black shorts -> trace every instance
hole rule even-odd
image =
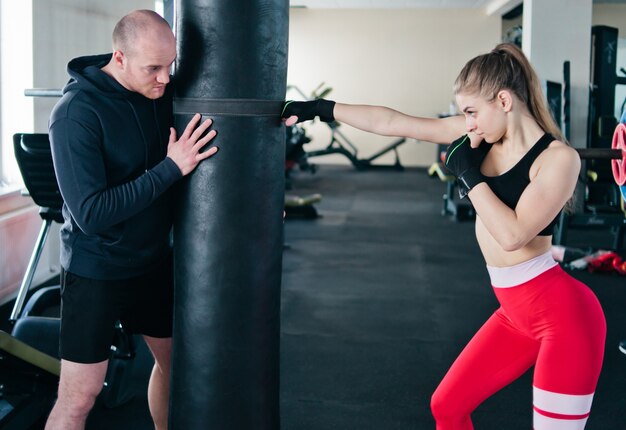
[[[121,280],[95,280],[81,277],[69,272],[63,271],[61,275],[61,325],[60,356],[64,359],[80,363],[94,363],[104,361],[109,357],[111,344],[114,338],[115,324],[119,320],[126,332],[160,338],[167,338],[172,336],[173,302],[173,278],[172,261],[170,257],[167,262],[156,267],[153,271],[137,277]]]

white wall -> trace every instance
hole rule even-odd
[[[618,30],[620,37],[626,37],[626,4],[611,4],[601,3],[599,4],[594,4],[592,14],[592,25],[604,25],[618,28]]]
[[[409,9],[405,10],[305,9],[290,9],[290,28],[288,83],[299,87],[307,94],[323,82],[334,88],[328,98],[344,102],[386,105],[410,114],[431,117],[448,110],[453,97],[452,86],[455,78],[466,61],[493,48],[501,39],[501,20],[499,16],[486,16],[482,9]],[[403,165],[427,166],[435,162],[436,148],[433,144],[410,141],[399,148]],[[341,129],[359,149],[360,157],[364,158],[394,140],[361,132],[343,125]],[[317,149],[327,144],[330,134],[327,126],[317,123],[304,125],[314,141],[306,146],[307,150]],[[346,158],[338,155],[313,158],[314,163],[347,163]],[[291,91],[286,97],[296,99],[298,95]],[[393,158],[381,159],[382,164],[389,164]]]
[[[9,184],[19,186],[21,181],[21,176],[13,154],[12,137],[15,132],[33,132],[33,100],[23,97],[23,88],[31,86],[33,73],[32,48],[32,24],[30,20],[32,13],[32,0],[22,0],[18,2],[1,1],[2,18],[0,22],[0,48],[3,60],[0,70],[0,103],[2,110],[0,117],[0,122],[3,126],[0,138],[3,143],[1,150],[0,182],[5,181]]]
[[[34,88],[62,88],[68,80],[66,65],[72,58],[83,55],[90,55],[111,52],[111,34],[116,23],[122,16],[135,9],[154,9],[155,0],[96,1],[92,0],[33,0],[34,56]],[[37,98],[35,102],[35,132],[47,132],[48,116],[57,99]]]
[[[489,50],[501,40],[502,32],[512,23],[523,23],[523,18],[504,24],[499,16],[487,17],[482,9],[461,10],[455,9],[396,10],[320,9],[292,9],[290,16],[290,41],[288,82],[308,93],[323,81],[334,89],[329,98],[346,102],[384,104],[415,115],[432,116],[447,110],[452,97],[451,86],[459,70],[469,58]],[[544,1],[536,0],[534,6],[553,10],[534,19],[535,59],[531,58],[540,78],[562,82],[562,61],[570,59],[572,70],[572,133],[574,146],[585,146],[588,100],[590,26],[599,24],[618,27],[622,37],[626,37],[626,4],[597,4],[590,7],[591,0],[576,2],[565,0]],[[428,166],[434,161],[435,151],[429,144],[408,143],[400,147],[402,163],[408,165]],[[392,140],[371,135],[343,126],[342,130],[358,147],[362,157],[366,157]],[[323,123],[305,126],[315,140],[305,148],[312,150],[325,146],[331,134]],[[347,163],[345,157],[335,155],[315,158],[314,163]],[[298,93],[290,92],[288,98],[298,99]],[[532,0],[526,0],[525,5],[532,4]],[[392,162],[390,157],[383,162]]]

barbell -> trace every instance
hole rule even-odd
[[[613,176],[617,185],[621,187],[626,184],[626,124],[621,123],[616,126],[612,141],[611,149],[606,148],[577,148],[577,150],[581,159],[610,159],[611,161]]]

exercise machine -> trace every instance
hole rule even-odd
[[[567,239],[568,229],[579,229],[609,230],[612,240],[611,247],[616,250],[622,248],[626,225],[626,220],[623,208],[623,198],[620,193],[619,179],[613,167],[619,163],[623,167],[623,156],[616,152],[624,149],[618,147],[622,132],[617,130],[617,120],[614,115],[615,103],[615,89],[617,85],[626,85],[626,76],[619,76],[616,72],[616,53],[618,29],[606,26],[593,26],[592,34],[591,79],[588,124],[587,148],[578,150],[583,163],[580,189],[584,190],[585,197],[583,202],[577,206],[574,213],[562,212],[557,223],[553,240],[556,245],[564,245]],[[564,83],[563,92],[563,118],[562,127],[566,138],[570,139],[570,65],[566,60],[563,70]]]
[[[29,195],[38,206],[42,225],[9,318],[12,327],[11,334],[0,330],[0,428],[7,430],[24,430],[39,424],[46,418],[56,398],[60,368],[59,346],[60,328],[60,310],[61,294],[59,285],[49,285],[32,291],[31,286],[36,269],[53,223],[63,223],[62,209],[63,199],[58,188],[54,171],[48,135],[40,133],[18,133],[13,136],[15,156],[26,187],[25,194]],[[117,323],[105,384],[98,400],[108,407],[115,407],[128,401],[133,396],[127,388],[128,378],[135,352],[134,339]]]
[[[285,178],[285,190],[291,190],[293,186],[292,181],[292,173],[297,165],[301,171],[308,171],[314,174],[317,170],[317,166],[308,162],[303,146],[312,140],[306,134],[304,128],[297,124],[286,127],[286,139]],[[304,196],[299,196],[291,194],[286,194],[284,203],[285,219],[312,219],[320,217],[314,204],[321,201],[321,194],[315,194]]]
[[[34,135],[16,134],[13,139],[16,158],[21,171],[30,172],[22,176],[31,197],[40,208],[39,213],[43,223],[14,304],[9,320],[13,326],[11,333],[0,331],[0,426],[4,429],[28,429],[46,416],[54,403],[60,370],[60,360],[58,356],[60,321],[57,314],[60,301],[59,286],[50,286],[39,290],[26,302],[36,268],[51,227],[54,222],[62,222],[61,208],[63,202],[57,187],[52,164],[44,161],[46,157],[50,157],[50,152],[47,135]]]
[[[590,229],[609,228],[613,236],[612,249],[619,250],[623,247],[626,230],[626,211],[624,204],[626,189],[626,125],[620,123],[616,128],[614,134],[615,143],[611,149],[594,148],[586,149],[577,149],[582,160],[610,161],[614,175],[614,179],[617,186],[610,189],[614,192],[612,199],[621,200],[620,206],[613,212],[596,212],[593,205],[585,205],[585,212],[570,214],[563,210],[556,225],[553,239],[554,245],[565,245],[568,229],[573,228],[583,228]]]

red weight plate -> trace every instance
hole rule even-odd
[[[622,159],[615,159],[611,160],[613,175],[618,186],[626,185],[626,124],[620,123],[616,128],[614,134],[612,144],[612,149],[618,149],[622,151]]]

